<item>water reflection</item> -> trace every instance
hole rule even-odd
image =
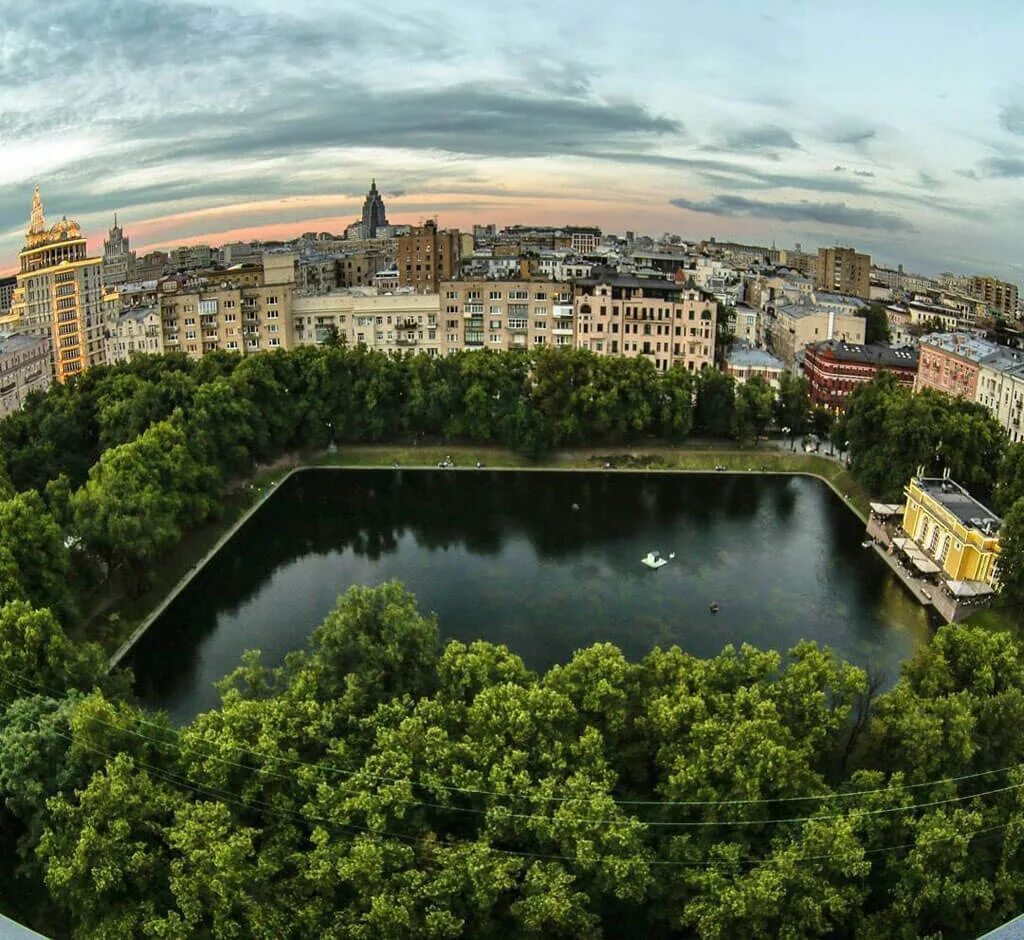
[[[233,668],[244,648],[261,648],[271,664],[301,645],[348,585],[398,578],[417,594],[421,609],[437,611],[444,636],[506,643],[538,670],[568,658],[578,648],[600,640],[614,641],[635,658],[654,646],[675,643],[699,655],[712,655],[728,642],[787,648],[805,636],[833,646],[855,661],[878,663],[895,675],[899,664],[928,634],[925,617],[876,555],[860,549],[861,525],[836,496],[816,479],[783,476],[389,471],[308,471],[292,476],[170,606],[130,656],[143,699],[182,720],[217,703],[211,683]],[[671,564],[654,573],[638,562],[651,549],[677,553]],[[708,614],[712,599],[722,604],[719,615]]]

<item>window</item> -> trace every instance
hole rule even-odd
[[[527,327],[527,320],[524,318],[510,318],[508,321],[508,327],[512,330],[525,330]]]

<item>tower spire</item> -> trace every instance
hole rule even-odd
[[[30,222],[29,235],[39,235],[45,233],[45,225],[43,207],[39,188],[37,185],[34,190]]]

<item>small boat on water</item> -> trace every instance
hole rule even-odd
[[[658,551],[649,552],[641,559],[641,563],[652,570],[658,569],[668,564],[668,559],[663,558]]]
[[[875,543],[873,539],[869,539],[861,542],[861,547],[866,549],[867,548],[872,547]]]
[[[716,602],[711,602],[709,609],[712,614],[717,614],[720,609],[720,605]]]

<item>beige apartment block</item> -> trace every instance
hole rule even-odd
[[[968,293],[982,300],[988,308],[997,310],[1003,317],[1016,318],[1017,314],[1018,292],[1018,285],[1008,282],[1004,282],[993,277],[973,276],[970,280]]]
[[[480,280],[445,280],[440,286],[441,326],[448,349],[525,349],[546,346],[571,346],[573,337],[573,314],[570,285],[546,280]]]
[[[252,286],[232,283],[230,271],[220,272],[212,279],[186,279],[170,276],[159,283],[163,348],[167,352],[182,351],[195,358],[216,350],[225,350],[246,355],[264,350],[291,347],[292,306],[295,292],[294,255],[287,253],[266,254],[263,259],[262,285]]]
[[[1005,430],[1011,443],[1024,442],[1024,354],[1001,347],[998,352],[980,363],[975,400],[987,408]]]
[[[693,372],[713,364],[718,305],[712,296],[694,287],[670,281],[615,275],[576,281],[573,302],[576,324],[575,345],[600,355],[648,358],[660,372],[677,365]]]
[[[313,296],[296,296],[293,301],[293,337],[296,345],[320,345],[335,337],[348,346],[360,344],[393,354],[408,352],[421,352],[431,356],[442,355],[449,351],[439,324],[440,297],[436,294],[420,294],[408,293],[377,295],[355,291],[345,291]]]
[[[858,315],[846,314],[806,304],[793,304],[776,308],[774,316],[771,320],[767,332],[767,341],[771,352],[789,366],[793,364],[808,344],[833,339],[853,344],[864,344],[866,320]]]
[[[48,335],[18,334],[14,335],[0,335],[0,418],[5,417],[22,407],[27,396],[34,391],[45,392],[52,383],[50,339]]]
[[[851,294],[870,301],[871,255],[858,253],[853,248],[837,247],[830,248],[819,248],[815,275],[817,288],[844,294]]]
[[[155,304],[147,307],[136,306],[121,314],[110,323],[106,340],[107,352],[107,362],[112,363],[126,361],[138,354],[162,354],[164,350],[162,325],[161,308]]]
[[[420,227],[413,228],[409,234],[398,236],[395,240],[395,254],[399,275],[400,287],[411,287],[419,293],[438,293],[440,281],[450,279],[458,273],[462,255],[462,240],[458,230],[439,230],[432,219]]]
[[[48,229],[45,224],[38,187],[34,193],[30,224],[25,246],[19,254],[19,271],[12,298],[12,307],[2,326],[11,331],[48,336],[51,342],[54,376],[59,383],[105,361],[102,273],[102,258],[88,258],[86,240],[77,222],[64,218]]]

